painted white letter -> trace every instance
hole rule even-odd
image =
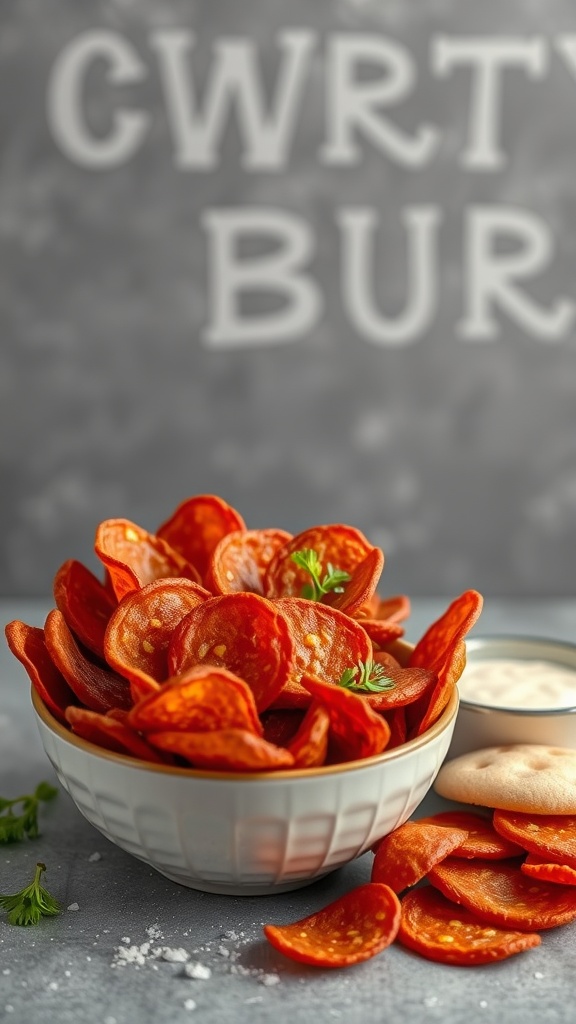
[[[494,315],[494,307],[498,306],[527,333],[547,341],[555,341],[562,338],[573,324],[576,308],[574,302],[565,298],[556,300],[551,309],[545,309],[521,289],[516,282],[531,277],[546,268],[552,257],[552,240],[545,222],[529,211],[502,206],[479,206],[470,208],[467,215],[465,249],[467,310],[464,318],[458,326],[460,336],[472,340],[493,340],[501,335],[501,327]],[[517,244],[514,253],[497,251],[497,242],[504,238]]]
[[[506,158],[499,146],[502,108],[502,78],[505,67],[522,67],[531,79],[541,78],[546,74],[548,53],[546,40],[539,38],[459,37],[436,36],[432,42],[432,64],[434,73],[447,78],[457,64],[470,65],[472,72],[468,146],[461,155],[461,165],[470,169],[494,171],[506,165]]]
[[[203,336],[204,343],[213,348],[275,345],[288,341],[294,341],[313,328],[321,315],[323,304],[321,293],[313,281],[302,272],[302,266],[312,257],[314,241],[309,227],[301,218],[280,210],[245,207],[241,209],[210,209],[201,218],[209,238],[209,277],[211,318]],[[280,296],[286,300],[278,312],[248,316],[241,313],[241,297],[247,294]],[[239,257],[240,241],[271,239],[274,244],[273,251],[257,257]]]
[[[71,41],[57,57],[50,74],[47,89],[47,120],[54,139],[64,154],[77,165],[93,169],[106,169],[125,164],[137,151],[149,127],[149,115],[142,111],[118,110],[114,115],[111,129],[104,137],[94,134],[89,128],[82,108],[85,82],[90,66],[98,60],[104,60],[108,66],[108,81],[114,85],[123,85],[144,80],[148,71],[133,48],[116,33],[104,30],[87,31]]]
[[[355,138],[357,132],[369,139],[374,145],[402,165],[409,167],[421,167],[429,160],[437,144],[438,132],[434,127],[422,124],[414,136],[404,133],[387,118],[382,115],[382,108],[401,101],[411,94],[414,88],[416,73],[413,59],[406,49],[392,40],[372,35],[336,35],[328,45],[326,80],[327,140],[320,153],[322,160],[329,164],[355,164],[361,159],[362,151]],[[362,63],[384,69],[384,74],[366,81],[360,79],[356,71]]]
[[[184,30],[161,30],[152,35],[151,46],[157,51],[167,110],[176,146],[176,164],[181,169],[195,168],[210,169],[218,163],[218,149],[230,109],[236,110],[243,145],[242,166],[248,169],[276,170],[285,165],[293,137],[310,54],[315,44],[314,33],[306,31],[284,31],[279,33],[279,44],[282,56],[275,97],[270,110],[266,112],[263,83],[257,69],[256,45],[249,39],[218,39],[214,45],[216,57],[213,69],[206,85],[202,111],[200,112],[189,67],[190,54],[196,42],[194,34]]]
[[[376,344],[392,346],[405,346],[428,327],[435,313],[437,301],[437,230],[441,217],[439,207],[432,205],[406,208],[401,215],[408,234],[407,274],[408,296],[404,312],[394,319],[386,319],[377,310],[374,300],[374,232],[378,225],[377,213],[370,208],[344,208],[338,215],[338,222],[343,232],[341,286],[345,304],[355,328],[370,341]]]

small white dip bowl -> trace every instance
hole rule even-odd
[[[574,673],[574,688],[576,694],[576,645],[551,639],[518,636],[494,635],[467,638],[467,666],[459,682],[460,706],[448,757],[452,758],[469,751],[486,747],[518,743],[531,743],[576,749],[576,699],[562,707],[532,707],[519,705],[517,691],[511,692],[509,706],[504,691],[493,702],[471,699],[467,689],[467,670],[481,662],[489,670],[490,664],[504,661],[526,663],[527,669],[526,678],[536,664],[549,664],[553,670],[561,668]]]

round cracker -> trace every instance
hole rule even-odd
[[[540,814],[576,814],[576,750],[533,744],[518,744],[485,748],[467,753],[444,763],[435,781],[434,788],[438,794],[450,800],[500,809]]]

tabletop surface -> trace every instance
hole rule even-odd
[[[59,786],[58,799],[41,811],[41,837],[0,849],[0,892],[15,892],[30,880],[38,859],[48,866],[43,883],[61,903],[64,912],[31,928],[11,926],[0,912],[0,1020],[18,1024],[179,1024],[198,1020],[216,1024],[258,1024],[271,1021],[362,1024],[378,1021],[459,1024],[493,1021],[503,1024],[548,1021],[555,1024],[573,1019],[576,923],[542,933],[542,946],[502,962],[480,967],[453,967],[426,961],[395,944],[371,960],[347,969],[321,970],[294,963],[281,956],[263,939],[262,924],[294,921],[322,907],[355,886],[370,880],[371,853],[305,888],[277,896],[239,897],[210,895],[174,884],[108,841],[85,820],[59,785],[42,747],[31,706],[28,680],[22,667],[0,641],[0,795],[11,797],[31,791],[42,778]],[[487,599],[475,633],[529,635],[572,641],[576,639],[576,600],[523,601]],[[0,600],[2,626],[13,618],[41,626],[51,605],[48,601]],[[413,600],[405,638],[413,643],[446,607],[448,600]],[[447,806],[431,793],[416,811],[415,818]],[[185,951],[200,977],[186,976],[181,951]],[[146,942],[152,948],[165,947],[165,960],[146,953]]]

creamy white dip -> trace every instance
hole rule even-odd
[[[458,684],[461,699],[470,702],[503,708],[548,709],[572,707],[576,705],[576,670],[560,664],[541,660],[487,658],[469,661]]]

